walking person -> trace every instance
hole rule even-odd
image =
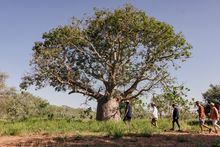
[[[205,125],[205,119],[206,117],[204,108],[200,103],[199,101],[196,101],[196,105],[198,108],[197,113],[198,111],[199,121],[201,132],[202,134],[203,132],[203,127],[207,128],[209,131],[210,132],[211,132],[211,128],[209,126]]]
[[[151,124],[156,127],[159,125],[157,125],[158,115],[158,110],[155,104],[153,103],[151,103],[152,111],[152,117]]]
[[[215,133],[218,133],[217,128],[220,128],[220,126],[217,124],[219,120],[219,114],[217,108],[216,108],[214,103],[210,103],[210,107],[211,109],[210,114],[210,118],[212,121],[212,123]]]
[[[132,109],[131,105],[130,105],[128,100],[126,101],[125,102],[126,105],[124,117],[123,121],[126,122],[126,121],[130,122],[132,117]]]
[[[174,130],[175,124],[176,123],[179,129],[178,131],[180,131],[179,117],[179,110],[175,104],[172,104],[173,109],[173,113],[172,117],[173,115],[172,128],[169,130]]]

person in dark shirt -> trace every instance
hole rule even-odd
[[[132,108],[130,104],[129,105],[129,101],[126,101],[125,103],[126,105],[124,119],[123,120],[124,122],[129,121],[130,123],[132,116]]]
[[[176,105],[174,104],[172,105],[173,109],[173,115],[172,128],[169,130],[174,130],[174,127],[175,123],[176,123],[179,129],[180,132],[179,118],[179,111]]]

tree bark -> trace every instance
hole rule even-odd
[[[115,121],[121,120],[119,108],[119,100],[115,98],[108,99],[104,98],[103,98],[99,100],[98,100],[96,116],[96,120],[100,121],[107,120],[117,120]]]

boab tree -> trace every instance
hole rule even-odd
[[[33,49],[33,58],[31,62],[32,70],[23,77],[23,81],[20,86],[24,89],[31,85],[35,85],[37,88],[41,88],[48,84],[56,89],[56,91],[66,91],[70,93],[79,93],[98,100],[96,120],[116,119],[120,119],[120,115],[118,109],[120,101],[136,98],[154,88],[161,85],[171,78],[169,72],[170,67],[174,67],[179,63],[190,57],[191,44],[188,44],[181,33],[175,33],[173,27],[166,23],[159,21],[152,17],[147,16],[145,12],[138,10],[132,6],[127,5],[112,11],[110,10],[95,10],[95,16],[80,20],[73,18],[71,25],[60,26],[49,31],[43,34],[41,42],[35,42]],[[121,95],[116,98],[113,96],[116,91]]]

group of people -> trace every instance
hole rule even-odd
[[[219,119],[219,114],[217,108],[216,108],[214,103],[210,103],[210,116],[209,116],[212,121],[212,125],[214,129],[214,130],[212,128],[205,124],[205,122],[206,116],[204,107],[201,105],[199,101],[195,101],[197,102],[195,103],[198,108],[197,113],[198,111],[199,123],[201,131],[202,132],[203,132],[203,128],[207,128],[210,134],[213,130],[215,133],[218,133],[217,128],[220,128],[220,126],[217,124]],[[173,118],[172,123],[172,128],[169,130],[174,130],[175,126],[175,122],[176,123],[179,129],[178,131],[180,131],[179,117],[180,119],[179,111],[178,107],[174,104],[172,105],[173,109],[172,118]],[[155,104],[153,103],[151,103],[152,111],[152,116],[151,123],[153,126],[158,127],[157,121],[158,119],[158,110]],[[131,121],[132,115],[132,108],[129,102],[129,101],[124,102],[126,103],[125,113],[123,121]]]
[[[197,113],[198,111],[199,116],[199,120],[201,131],[202,132],[203,132],[203,128],[207,128],[209,131],[210,134],[212,132],[212,128],[207,125],[205,125],[205,121],[206,117],[204,108],[200,103],[199,101],[196,101],[196,104],[198,108]],[[210,104],[210,118],[212,121],[212,125],[214,129],[214,132],[217,133],[218,133],[217,128],[220,128],[220,126],[217,124],[219,119],[219,114],[217,108],[216,108],[214,103],[210,103],[209,106]]]
[[[176,123],[179,129],[180,132],[179,116],[179,110],[175,104],[172,105],[173,109],[173,113],[172,118],[173,118],[172,123],[172,128],[169,130],[174,130],[175,124]],[[159,125],[157,125],[158,115],[158,111],[156,105],[153,103],[151,103],[152,111],[152,115],[151,124],[156,127]]]

